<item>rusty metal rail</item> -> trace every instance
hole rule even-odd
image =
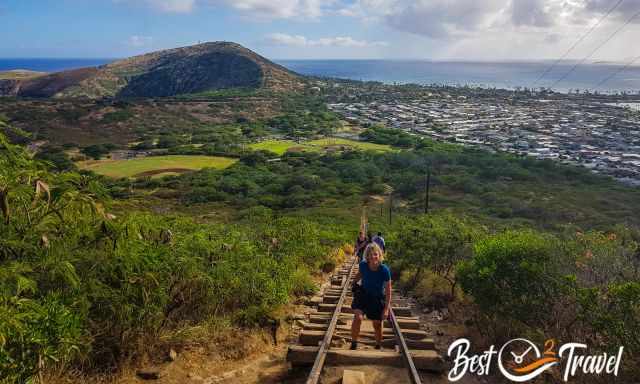
[[[389,318],[391,325],[397,340],[397,343],[400,349],[400,353],[402,354],[405,365],[409,372],[409,377],[412,383],[413,384],[421,384],[421,380],[412,358],[410,352],[400,328],[394,313],[390,307],[389,314]]]
[[[358,258],[354,254],[354,259],[346,276],[343,276],[341,293],[333,313],[331,320],[320,345],[312,368],[307,380],[305,384],[318,384],[329,348],[334,335],[340,314],[351,284],[352,275],[358,263]],[[421,380],[398,322],[392,308],[389,308],[389,320],[394,333],[405,365],[408,370],[409,378],[413,384],[421,384]],[[366,213],[366,209],[363,209],[360,225],[360,231],[366,233],[368,225]]]
[[[321,343],[313,366],[309,376],[305,384],[317,384],[319,380],[324,364],[328,350],[330,346],[333,336],[341,311],[345,299],[350,286],[351,278],[354,268],[358,265],[356,256],[345,279],[343,277],[343,285],[341,295],[334,310],[329,326]]]

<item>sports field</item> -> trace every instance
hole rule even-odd
[[[127,160],[109,160],[87,161],[79,162],[78,165],[81,169],[91,170],[99,174],[115,178],[130,177],[155,176],[163,176],[171,174],[177,174],[209,167],[219,169],[225,168],[235,163],[237,159],[223,157],[203,156],[173,155],[165,156],[152,156]]]
[[[267,150],[275,153],[281,155],[288,151],[320,151],[325,149],[329,149],[343,147],[350,147],[364,150],[385,151],[389,151],[393,150],[391,146],[339,138],[326,138],[317,140],[307,141],[299,144],[291,140],[267,140],[262,142],[251,144],[250,147],[255,150]]]
[[[281,155],[285,153],[288,149],[297,145],[299,145],[295,142],[290,140],[266,140],[261,142],[250,144],[250,147],[255,150],[265,150]]]
[[[315,140],[306,142],[307,145],[326,147],[341,146],[353,147],[364,150],[382,151],[384,152],[393,150],[391,146],[387,145],[372,143],[368,142],[351,140],[339,138],[325,138],[323,139]]]

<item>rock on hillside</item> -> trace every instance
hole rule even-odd
[[[28,79],[0,80],[0,95],[27,97],[86,97],[94,99],[108,97],[161,97],[226,88],[265,88],[275,90],[290,90],[300,88],[304,82],[302,77],[238,44],[229,42],[211,42],[197,45],[155,52],[129,58],[94,68],[85,68],[60,72]]]

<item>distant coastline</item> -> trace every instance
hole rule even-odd
[[[520,87],[549,87],[571,69],[573,63],[569,61],[563,62],[558,65],[540,81],[536,82],[537,78],[550,66],[551,62],[545,61],[528,62],[522,61],[495,62],[473,61],[386,60],[275,60],[275,62],[303,75],[308,75],[370,81],[380,81],[386,83],[405,83],[474,86],[513,89]],[[554,86],[554,90],[563,92],[588,89],[603,92],[640,92],[640,66],[632,66],[622,71],[623,65],[615,63],[599,62],[579,66],[573,73]],[[116,58],[0,58],[0,71],[19,69],[44,72],[53,72],[71,69],[103,65],[116,60]],[[599,88],[595,88],[598,83],[612,75],[616,74]]]
[[[276,60],[276,62],[304,75],[311,75],[343,78],[368,81],[380,81],[386,83],[405,83],[471,86],[510,89],[554,86],[554,90],[564,92],[587,89],[602,92],[627,92],[636,93],[640,92],[640,66],[632,66],[623,70],[624,65],[607,63],[585,64],[580,66],[562,81],[554,84],[556,80],[569,72],[574,65],[573,61],[564,61],[556,66],[538,82],[537,80],[550,66],[552,62],[541,61],[533,62],[516,61],[502,62],[454,61],[398,60]],[[599,83],[614,74],[617,74],[600,87],[596,88]]]

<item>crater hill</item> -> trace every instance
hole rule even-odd
[[[42,98],[74,98],[78,97],[96,99],[111,97],[133,98],[140,97],[163,97],[228,88],[263,88],[278,91],[294,90],[304,85],[302,77],[238,44],[230,42],[209,42],[196,45],[154,52],[117,61],[102,66],[77,69],[23,78],[0,78],[0,95],[7,96]]]

